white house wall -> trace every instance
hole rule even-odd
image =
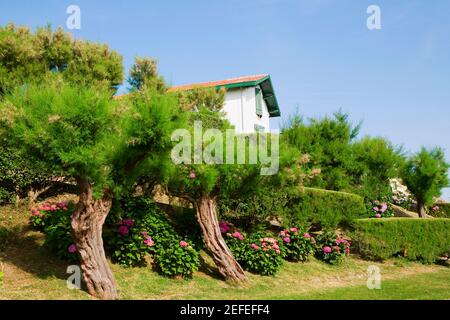
[[[223,110],[226,114],[226,118],[235,126],[237,133],[251,133],[255,131],[255,124],[262,126],[266,132],[270,132],[268,108],[264,100],[263,101],[263,114],[260,118],[256,113],[255,87],[249,87],[247,88],[229,89],[225,96],[225,102]]]

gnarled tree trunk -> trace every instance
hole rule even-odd
[[[81,258],[81,268],[83,272],[83,278],[86,284],[89,294],[104,300],[118,298],[116,284],[111,270],[106,259],[103,245],[102,234],[102,228],[106,218],[111,208],[112,202],[112,196],[109,191],[105,192],[103,198],[99,199],[93,199],[93,189],[91,183],[84,179],[76,179],[81,190],[78,204],[76,209],[72,216],[72,234]]]
[[[217,203],[215,198],[207,196],[204,196],[194,202],[197,213],[197,218],[202,230],[205,243],[207,249],[211,255],[220,273],[227,279],[237,282],[246,281],[246,277],[242,268],[233,256],[230,250],[222,237],[216,211]]]
[[[422,201],[418,201],[417,203],[418,213],[420,218],[426,218],[426,212],[424,203]]]

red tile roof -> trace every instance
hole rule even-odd
[[[222,80],[214,81],[199,83],[189,84],[178,86],[171,87],[168,91],[172,92],[190,90],[197,87],[215,87],[224,86],[232,84],[236,84],[248,82],[253,82],[258,81],[268,76],[268,74],[261,74],[259,75],[246,76]]]

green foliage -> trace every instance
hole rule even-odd
[[[450,251],[450,219],[426,219],[404,218],[392,218],[390,219],[369,219],[358,220],[354,222],[351,235],[354,247],[363,257],[375,260],[382,260],[390,258],[394,256],[402,256],[409,260],[415,261],[416,260],[426,263],[434,263],[438,257]]]
[[[333,228],[347,224],[357,218],[365,216],[366,212],[365,206],[362,198],[356,195],[342,192],[338,192],[312,188],[300,188],[298,189],[291,189],[287,202],[288,206],[286,211],[282,213],[287,222],[292,225],[298,224],[303,225],[317,224],[323,227]]]
[[[310,119],[307,123],[300,115],[294,115],[282,132],[283,140],[295,147],[303,154],[307,154],[311,160],[304,167],[317,170],[321,172],[304,184],[308,187],[316,187],[331,190],[355,193],[363,197],[367,203],[371,201],[387,201],[386,197],[391,197],[391,191],[389,180],[396,177],[404,161],[402,148],[396,148],[387,139],[366,137],[360,140],[356,140],[361,125],[353,126],[350,122],[347,114],[336,112],[333,117],[326,117],[322,119]]]
[[[74,204],[59,203],[55,205],[47,204],[36,210],[33,210],[30,219],[31,226],[38,230],[43,232],[45,236],[45,240],[44,244],[61,259],[72,262],[78,262],[79,259],[71,232],[71,215],[75,208]]]
[[[53,32],[50,27],[38,28],[34,33],[28,28],[23,26],[19,27],[10,24],[4,27],[0,27],[0,54],[2,58],[0,62],[0,95],[24,84],[37,83],[43,80],[51,73],[61,74],[64,79],[72,84],[93,85],[101,85],[115,89],[123,81],[123,74],[122,57],[107,46],[82,40],[75,40],[61,28]]]
[[[315,240],[305,229],[297,227],[293,227],[281,231],[279,235],[283,244],[282,247],[282,256],[287,260],[297,262],[306,262],[311,254],[314,252],[314,248]]]
[[[392,202],[392,192],[390,184],[390,179],[397,177],[404,162],[404,158],[402,148],[396,148],[390,142],[383,138],[377,138],[365,137],[363,139],[353,142],[351,146],[352,163],[348,171],[352,179],[351,186],[348,190],[361,196],[368,202],[378,201],[381,202]]]
[[[427,206],[433,204],[434,198],[440,196],[442,189],[449,185],[448,170],[450,168],[450,164],[446,162],[443,150],[440,148],[436,148],[429,150],[422,148],[421,151],[411,157],[407,162],[402,173],[402,177],[404,182],[410,191],[416,198],[418,203]]]
[[[198,270],[200,264],[199,253],[191,246],[186,242],[178,242],[180,243],[173,242],[170,246],[166,246],[157,251],[155,255],[155,262],[160,273],[169,277],[180,276],[187,277],[191,277],[193,273]],[[184,243],[187,243],[186,247]]]
[[[316,257],[321,260],[328,263],[333,265],[341,263],[345,259],[346,255],[350,253],[350,242],[340,237],[337,237],[335,233],[330,231],[325,231],[325,232],[316,237]]]
[[[127,267],[146,265],[145,256],[149,254],[153,255],[157,269],[165,276],[189,276],[198,269],[200,263],[198,250],[191,245],[180,246],[185,243],[195,243],[194,239],[186,237],[183,239],[175,230],[165,214],[149,199],[142,197],[128,197],[116,202],[112,211],[107,220],[104,233],[105,243],[113,261]]]
[[[25,90],[17,89],[11,94],[5,96],[0,106],[0,115],[3,115],[3,124],[9,127],[9,141],[24,152],[31,159],[45,163],[49,171],[63,172],[66,178],[82,176],[90,178],[97,182],[97,187],[101,188],[105,183],[108,172],[108,154],[112,153],[115,130],[114,121],[118,118],[113,115],[115,104],[111,99],[108,91],[97,88],[78,87],[57,81],[37,85],[30,85]]]
[[[450,203],[438,203],[433,206],[429,213],[431,215],[434,217],[441,218],[450,218]]]
[[[359,131],[359,126],[353,127],[350,123],[347,115],[339,111],[334,114],[333,117],[326,117],[322,119],[310,119],[307,123],[300,115],[294,115],[283,130],[282,135],[287,142],[298,149],[303,154],[308,154],[312,161],[307,165],[321,170],[321,174],[317,176],[306,185],[331,190],[346,190],[351,184],[351,177],[346,173],[347,168],[351,167],[351,142],[357,135]]]
[[[259,232],[252,234],[248,236],[242,233],[232,224],[223,220],[220,224],[220,228],[227,245],[233,254],[238,263],[242,266],[243,269],[257,274],[266,275],[273,275],[278,272],[283,262],[282,255],[282,249],[280,246],[278,241],[269,235]]]
[[[144,90],[151,87],[155,88],[159,91],[163,91],[167,88],[161,76],[158,75],[157,65],[157,61],[153,59],[146,57],[142,58],[136,56],[134,65],[131,67],[128,82],[130,85],[132,91],[137,90]]]

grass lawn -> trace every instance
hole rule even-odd
[[[285,263],[280,273],[273,277],[266,277],[249,274],[249,282],[243,286],[238,287],[221,280],[208,257],[203,255],[206,261],[205,266],[189,280],[164,278],[153,271],[151,267],[127,269],[116,265],[112,265],[122,299],[450,299],[450,267],[434,265],[425,265],[398,260],[392,260],[381,263],[365,261],[353,255],[340,266],[330,266],[314,259],[306,263]],[[68,264],[57,259],[42,246],[43,239],[41,234],[27,228],[28,211],[11,207],[2,207],[0,211],[0,272],[4,273],[3,280],[0,280],[0,299],[91,299],[84,291],[67,289],[65,280],[68,276],[65,272]],[[380,290],[369,290],[366,285],[367,277],[367,269],[369,265],[377,265],[381,270],[382,281]],[[15,230],[10,234],[8,230]]]

